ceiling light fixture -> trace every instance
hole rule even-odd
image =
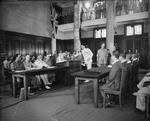
[[[88,10],[90,7],[90,2],[86,2],[85,5],[85,6]]]

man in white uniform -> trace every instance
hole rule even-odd
[[[81,52],[83,56],[84,62],[85,66],[86,64],[87,69],[91,69],[92,67],[92,59],[93,55],[92,51],[88,48],[87,48],[83,45],[81,45]]]

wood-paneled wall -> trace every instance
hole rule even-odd
[[[1,42],[3,43],[2,47],[5,54],[9,56],[12,56],[16,54],[17,53],[24,55],[27,54],[43,54],[44,51],[49,52],[51,52],[51,38],[43,37],[39,36],[31,35],[20,33],[5,31],[1,31],[1,32],[3,35],[2,39],[1,37]]]
[[[64,53],[64,51],[72,52],[71,53],[75,50],[74,49],[73,39],[69,40],[58,40],[56,41],[57,49],[58,53],[61,49]]]
[[[28,53],[31,54],[43,54],[44,51],[49,52],[51,52],[51,38],[44,37],[32,35],[25,34],[13,32],[5,31],[0,31],[1,36],[0,37],[0,53],[2,58],[4,58],[4,55],[12,56],[17,53],[23,54],[23,55]],[[149,50],[148,43],[148,35],[146,34],[144,34],[140,36],[135,36],[127,37],[123,35],[117,36],[115,36],[115,44],[119,50],[121,52],[129,50],[138,49],[139,52],[142,58],[140,63],[142,68],[146,68],[150,66],[149,64],[148,66],[148,48]],[[97,51],[100,47],[100,46],[103,42],[106,43],[106,38],[99,39],[91,38],[82,38],[81,40],[81,44],[87,45],[87,47],[91,49],[94,55],[93,60],[93,62],[96,62],[96,57]],[[74,50],[73,40],[57,40],[57,51],[59,52],[60,50],[64,51],[68,51],[72,53]]]
[[[130,49],[132,51],[136,49],[139,51],[141,57],[140,62],[140,67],[143,68],[149,68],[150,66],[149,62],[148,49],[149,49],[148,44],[148,35],[146,34],[142,34],[144,35],[136,36],[132,36],[128,37],[124,35],[119,35],[115,36],[114,40],[116,48],[122,53],[125,51],[128,51]],[[97,51],[100,47],[102,43],[106,43],[106,38],[97,39],[93,38],[82,38],[81,40],[81,44],[85,45],[89,48],[90,48],[94,55],[93,58],[93,62],[96,62],[96,57]],[[57,40],[57,50],[68,51],[73,52],[73,40]]]

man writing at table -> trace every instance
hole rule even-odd
[[[120,61],[119,60],[119,52],[117,51],[113,51],[112,60],[112,66],[111,70],[109,74],[109,79],[105,82],[107,83],[100,87],[100,89],[101,93],[104,99],[104,94],[103,90],[109,89],[114,90],[119,90],[120,86],[121,73],[120,69],[121,71],[122,66]],[[106,100],[108,103],[108,98]]]

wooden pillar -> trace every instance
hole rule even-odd
[[[81,7],[81,2],[78,0],[76,4],[74,6],[74,50],[80,50],[81,43],[80,40],[80,27],[81,21],[80,21]]]
[[[115,8],[114,10],[115,6],[115,0],[106,0],[106,20],[107,18],[106,23],[106,37],[107,35],[106,40],[106,46],[109,50],[110,49],[111,52],[115,49],[114,44],[114,30],[115,16]]]
[[[53,38],[53,36],[51,42],[52,51],[53,55],[56,51],[56,38]]]
[[[148,53],[150,57],[150,0],[149,2],[149,6],[148,4],[149,12],[148,25],[148,45],[149,43],[148,49]]]
[[[52,37],[51,42],[52,53],[53,55],[56,51],[56,39],[57,31],[58,23],[57,19],[58,15],[54,7],[53,8],[52,0],[50,3],[50,17],[52,28],[52,35],[51,39]]]

